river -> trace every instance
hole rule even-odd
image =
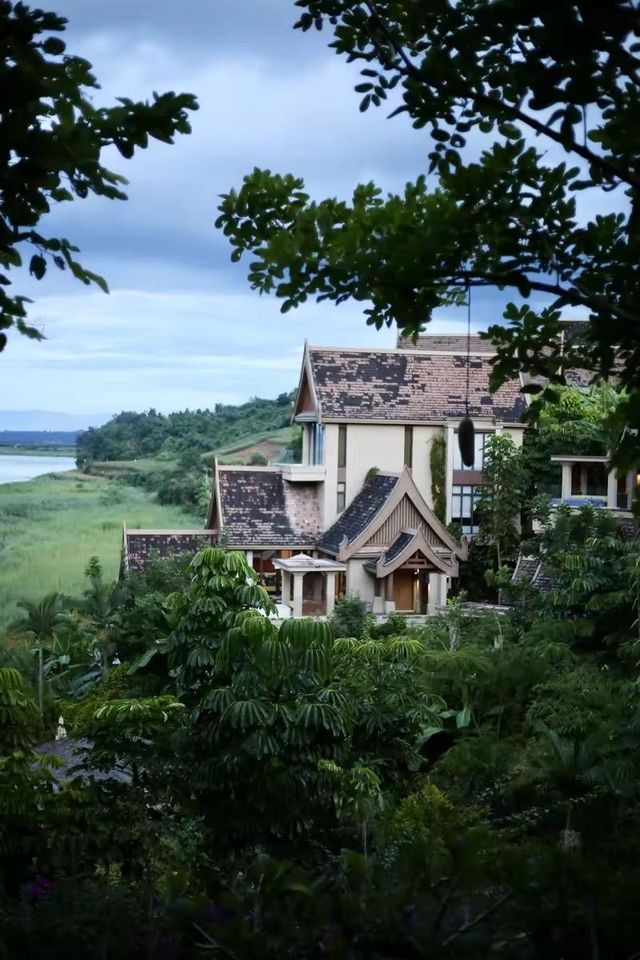
[[[70,457],[47,456],[9,455],[0,454],[0,484],[18,482],[24,482],[46,473],[65,471],[75,469],[75,460]]]

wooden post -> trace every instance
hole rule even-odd
[[[334,610],[335,602],[335,591],[336,573],[328,573],[326,576],[326,616],[330,616]]]

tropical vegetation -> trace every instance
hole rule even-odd
[[[291,620],[279,627],[271,620],[272,604],[243,555],[210,547],[189,560],[156,565],[120,584],[109,583],[95,559],[89,564],[82,598],[46,597],[38,607],[27,607],[2,650],[0,689],[3,824],[0,870],[5,957],[20,948],[34,958],[83,957],[373,957],[631,957],[637,945],[634,897],[640,839],[638,824],[637,609],[640,581],[639,545],[620,541],[606,512],[584,509],[542,529],[533,547],[546,557],[557,585],[551,594],[513,585],[511,614],[468,615],[462,602],[416,629],[397,617],[381,629],[350,597],[339,602],[331,623]],[[56,728],[68,737],[34,751],[34,744],[52,740]],[[613,559],[627,572],[613,582]],[[36,707],[39,684],[43,691],[43,716]]]
[[[213,410],[187,410],[164,415],[152,409],[143,413],[123,412],[115,416],[105,425],[82,432],[76,440],[76,453],[79,466],[86,466],[96,461],[131,461],[138,458],[191,456],[210,453],[229,447],[240,446],[245,438],[266,436],[290,425],[292,394],[283,393],[273,400],[254,398],[241,405],[216,404]]]

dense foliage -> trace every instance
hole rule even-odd
[[[154,92],[152,102],[139,102],[120,97],[116,106],[97,108],[91,99],[98,85],[88,60],[67,54],[61,34],[67,21],[54,13],[30,8],[23,3],[3,0],[0,4],[0,86],[3,92],[0,114],[0,263],[0,352],[7,342],[6,331],[13,326],[30,337],[40,339],[41,332],[27,322],[26,297],[8,293],[10,271],[27,264],[31,275],[41,281],[50,265],[66,271],[85,284],[95,283],[106,291],[105,280],[82,266],[75,257],[78,250],[67,238],[47,236],[40,226],[56,204],[92,195],[124,200],[125,177],[106,168],[101,161],[103,151],[113,147],[125,158],[132,157],[136,149],[146,149],[151,138],[172,144],[175,135],[189,133],[188,112],[198,108],[193,95]]]
[[[88,565],[85,596],[63,605],[55,598],[26,611],[21,628],[0,665],[0,772],[6,833],[0,833],[0,908],[5,934],[0,956],[12,957],[18,946],[31,957],[128,958],[191,958],[211,952],[239,958],[364,958],[501,956],[518,959],[631,956],[636,946],[634,894],[640,843],[638,822],[640,722],[636,703],[640,548],[618,536],[615,520],[604,511],[561,512],[527,548],[545,558],[556,587],[549,593],[512,585],[513,614],[466,617],[460,604],[416,630],[399,617],[379,626],[353,597],[339,602],[331,624],[290,620],[279,628],[270,620],[271,602],[242,555],[210,547],[188,562],[161,563],[119,585],[108,584],[94,560]],[[36,757],[31,744],[52,738],[60,712],[74,750],[77,768]],[[36,706],[39,676],[44,684],[44,719]]]
[[[505,307],[503,324],[489,330],[497,349],[495,384],[523,370],[561,382],[565,370],[580,366],[607,378],[615,367],[628,390],[623,419],[633,427],[640,425],[640,347],[638,339],[639,149],[638,3],[621,0],[600,4],[569,0],[534,3],[529,0],[467,0],[460,2],[419,3],[401,0],[298,0],[300,29],[328,28],[335,51],[360,65],[362,78],[356,88],[362,110],[378,106],[407,118],[427,141],[428,173],[407,184],[403,192],[386,196],[373,182],[356,186],[350,201],[311,198],[299,176],[256,169],[222,199],[218,223],[233,244],[233,259],[250,254],[249,279],[253,288],[279,296],[286,311],[312,297],[340,302],[351,298],[366,305],[367,321],[377,326],[396,324],[408,334],[418,333],[438,306],[463,303],[472,287],[493,286],[517,298]],[[578,308],[588,321],[585,337],[560,345],[560,317],[567,308]],[[627,433],[624,443],[637,455],[636,435]],[[611,194],[603,211],[602,193]]]
[[[291,420],[291,394],[283,393],[274,400],[254,398],[239,406],[218,404],[212,410],[183,411],[164,415],[152,409],[143,413],[123,412],[115,416],[106,424],[98,428],[91,428],[77,437],[77,460],[82,465],[95,461],[129,460],[157,456],[162,454],[191,456],[210,452],[222,447],[230,446],[248,436],[268,434],[289,425]]]
[[[22,617],[0,651],[0,960],[22,955],[39,960],[181,960],[214,955],[240,960],[404,960],[494,957],[506,960],[630,960],[638,954],[637,890],[640,883],[640,713],[638,709],[640,542],[628,539],[618,517],[592,508],[551,510],[545,498],[529,503],[537,524],[524,550],[545,575],[534,582],[510,582],[504,563],[517,549],[517,511],[541,481],[533,448],[520,453],[497,436],[487,452],[488,485],[480,510],[486,565],[511,607],[470,612],[460,600],[416,629],[397,617],[378,625],[355,597],[342,599],[329,623],[272,620],[273,606],[243,554],[210,548],[117,585],[107,582],[97,562],[89,562],[83,597],[50,595],[22,607]],[[263,245],[252,274],[256,283],[298,303],[310,294],[372,300],[371,320],[417,329],[428,310],[484,275],[527,296],[554,271],[556,305],[583,303],[591,310],[592,341],[583,362],[606,369],[621,315],[635,315],[637,149],[633,4],[525,3],[301,0],[303,29],[330,20],[339,50],[366,61],[365,104],[378,103],[397,84],[416,126],[430,126],[442,191],[427,195],[424,181],[384,203],[370,187],[356,193],[355,211],[334,202],[311,205],[297,182],[257,173],[239,197],[226,198],[223,218],[239,249]],[[554,413],[542,417],[541,438],[613,447],[638,395],[632,324],[622,334],[626,395],[564,393]],[[526,145],[517,125],[532,128],[581,157],[588,188],[624,183],[630,187],[631,215],[576,229],[566,191],[578,177]],[[537,314],[512,308],[516,341],[545,345],[557,327],[554,310]],[[163,448],[163,419],[150,413],[123,431],[133,457],[144,440]],[[475,127],[502,138],[475,164],[463,166],[460,150]],[[519,361],[553,372],[557,356],[522,351]],[[174,452],[197,457],[205,447],[191,441]],[[200,437],[193,414],[180,423]],[[102,435],[120,440],[118,424]],[[584,122],[584,147],[575,134]]]

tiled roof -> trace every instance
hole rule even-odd
[[[369,524],[384,505],[399,479],[398,476],[379,473],[371,476],[365,483],[362,489],[330,529],[324,533],[317,544],[322,549],[332,553],[338,553],[342,541],[346,536],[348,542],[352,542]]]
[[[52,768],[53,780],[60,784],[64,781],[76,777],[81,779],[110,780],[127,783],[131,782],[131,772],[125,761],[116,761],[109,770],[94,769],[87,762],[87,752],[92,746],[91,742],[85,738],[71,739],[66,739],[51,741],[34,747],[34,752],[42,756],[53,756],[58,760],[60,765]]]
[[[467,350],[467,335],[435,335],[425,334],[418,336],[415,342],[409,337],[399,335],[397,341],[397,349],[408,350],[414,350],[428,352],[448,352],[466,354]],[[476,354],[485,354],[492,356],[496,353],[490,341],[484,340],[477,334],[472,334],[470,338],[470,352]]]
[[[224,538],[230,547],[260,545],[289,547],[314,544],[321,530],[317,485],[301,483],[288,483],[277,469],[226,469],[220,466],[219,473],[220,503]]]
[[[512,582],[517,583],[531,583],[534,579],[540,563],[540,558],[533,556],[527,556],[519,555],[512,577]]]
[[[356,350],[310,348],[309,354],[316,391],[321,405],[321,415],[324,420],[384,421],[405,423],[438,421],[448,417],[463,417],[465,412],[467,357],[462,354],[454,355],[440,352]],[[494,417],[509,422],[518,422],[526,407],[519,381],[510,381],[492,395],[489,390],[489,379],[492,368],[490,356],[485,355],[470,356],[470,416]]]
[[[384,562],[387,564],[394,560],[416,536],[415,532],[409,532],[403,531],[397,536],[384,555]]]
[[[124,538],[124,545],[127,571],[132,572],[143,572],[152,560],[172,558],[178,555],[193,554],[206,547],[217,544],[217,534],[206,530],[199,531],[133,530],[125,529]]]
[[[544,593],[548,593],[556,588],[556,583],[549,571],[545,563],[541,562],[533,581],[533,585],[539,590]]]
[[[540,557],[520,555],[516,564],[512,577],[512,582],[535,587],[539,590],[544,593],[548,592],[553,589],[554,583],[543,560]]]

